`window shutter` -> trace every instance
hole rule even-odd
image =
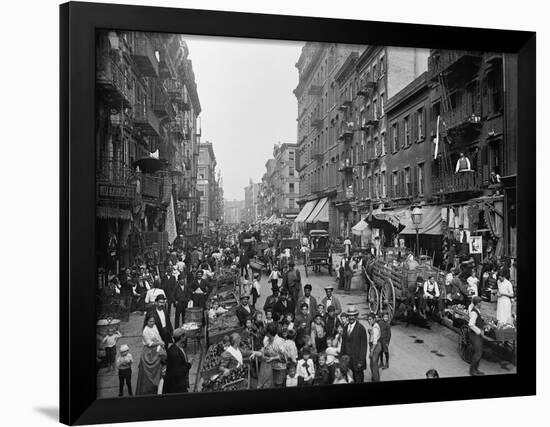
[[[411,116],[412,121],[411,132],[410,131],[411,137],[411,142],[413,143],[416,141],[417,137],[417,117],[418,113],[416,112],[414,112]]]
[[[395,136],[396,134],[395,143],[395,151],[399,151],[399,150],[401,147],[401,132],[399,132],[400,126],[401,128],[401,124],[400,122],[396,122],[395,125]]]
[[[419,170],[418,166],[415,166],[412,171],[413,174],[412,185],[413,183],[412,194],[413,197],[417,197],[419,192],[418,191],[418,170]]]
[[[426,117],[427,113],[426,112],[426,108],[423,108],[422,113],[422,130],[423,134],[422,137],[426,138],[428,134],[427,129],[427,121]]]

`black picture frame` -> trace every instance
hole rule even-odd
[[[60,308],[60,421],[66,424],[88,424],[320,409],[532,395],[536,393],[535,302],[535,227],[536,187],[535,174],[536,36],[533,32],[435,26],[378,22],[136,6],[69,2],[60,6]],[[410,380],[350,385],[333,392],[332,386],[314,387],[306,393],[299,389],[287,389],[283,395],[278,390],[255,390],[226,393],[206,393],[96,400],[95,331],[95,232],[94,91],[95,77],[95,30],[101,28],[250,38],[390,45],[399,46],[481,50],[517,53],[519,102],[517,111],[519,140],[517,191],[518,249],[518,280],[525,285],[520,288],[521,302],[518,306],[518,329],[517,374],[501,376],[445,378],[432,382]]]

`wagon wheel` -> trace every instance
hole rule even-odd
[[[387,311],[390,322],[393,318],[396,303],[395,290],[394,286],[390,278],[380,290],[380,309]]]
[[[463,325],[459,330],[458,337],[458,351],[461,358],[467,363],[471,363],[472,354],[472,350],[469,335],[469,328],[467,325]]]
[[[371,285],[368,292],[367,297],[367,304],[371,312],[375,314],[378,312],[379,302],[379,293],[377,289],[374,285]]]

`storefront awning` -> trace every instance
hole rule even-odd
[[[328,198],[325,197],[318,202],[314,209],[306,220],[307,223],[329,222],[329,212],[328,210],[329,206],[328,202]]]
[[[441,206],[421,206],[422,218],[419,228],[419,234],[438,235],[442,234],[442,229]],[[416,234],[416,229],[411,216],[411,210],[408,209],[400,214],[402,224],[405,224],[405,228],[401,232],[401,234]]]
[[[102,206],[98,206],[96,209],[96,214],[97,218],[106,219],[116,219],[131,220],[132,216],[130,211],[114,207]]]
[[[357,224],[353,226],[351,230],[352,232],[352,234],[359,236],[364,232],[364,230],[368,228],[368,223],[364,220],[360,220]]]
[[[317,202],[317,200],[313,200],[306,203],[298,215],[294,220],[294,222],[301,223],[305,222],[305,221],[311,213],[316,206]]]
[[[369,225],[373,228],[383,228],[389,226],[393,227],[395,229],[399,232],[406,227],[402,222],[400,217],[394,212],[374,212],[368,216],[366,220]]]

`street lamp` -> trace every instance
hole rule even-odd
[[[419,257],[419,233],[420,225],[422,221],[422,211],[417,205],[413,210],[411,215],[413,224],[414,224],[416,232],[416,256]]]

